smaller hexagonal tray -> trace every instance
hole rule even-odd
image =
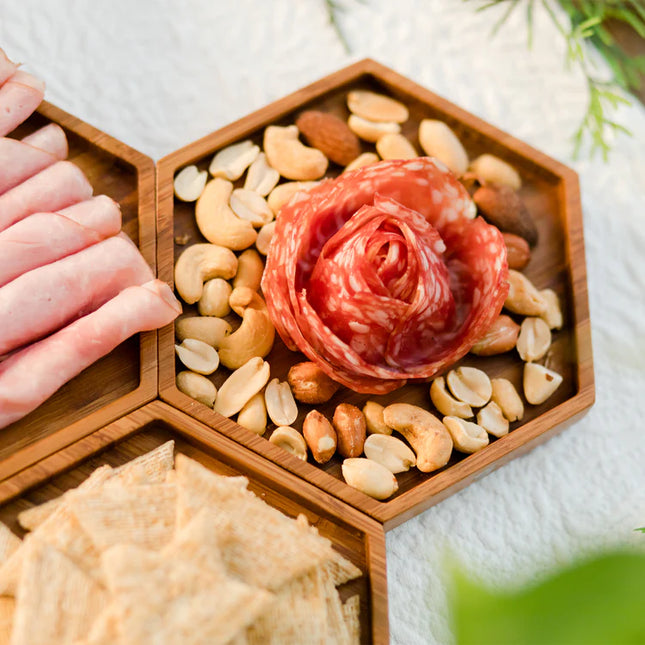
[[[157,369],[156,332],[146,332],[132,337],[70,381],[29,415],[3,429],[0,450],[0,480],[153,399],[157,393]],[[57,123],[65,130],[69,145],[68,159],[81,168],[93,186],[95,195],[106,194],[121,205],[123,229],[137,245],[154,272],[156,268],[155,247],[155,169],[151,159],[51,104],[43,102],[37,111],[10,136],[21,138],[51,122]]]
[[[205,241],[194,222],[194,206],[173,198],[173,177],[178,170],[192,163],[206,170],[214,153],[228,145],[248,138],[262,146],[263,130],[270,124],[289,125],[303,109],[321,109],[347,120],[346,94],[351,89],[369,89],[398,99],[408,106],[411,117],[402,125],[402,132],[419,151],[417,132],[420,121],[426,117],[445,121],[462,141],[471,159],[486,152],[502,158],[519,170],[523,181],[520,195],[538,226],[539,241],[524,272],[539,289],[550,288],[558,294],[564,314],[564,328],[555,332],[547,358],[548,366],[563,375],[563,383],[545,403],[535,406],[527,405],[524,419],[511,424],[511,432],[470,456],[454,451],[447,466],[427,475],[414,468],[397,476],[399,488],[392,498],[380,502],[347,485],[341,475],[341,459],[337,456],[323,466],[301,461],[268,441],[273,425],[261,438],[177,390],[174,379],[181,366],[174,354],[174,324],[159,330],[160,394],[161,398],[383,523],[388,530],[546,439],[594,403],[594,387],[581,208],[577,177],[574,171],[372,60],[363,60],[300,90],[160,160],[157,169],[158,202],[157,215],[159,278],[172,284],[174,262],[187,245]],[[413,383],[384,396],[361,395],[342,387],[328,403],[316,407],[330,419],[337,404],[347,402],[362,407],[369,398],[381,403],[404,402],[418,405],[434,412],[426,384]],[[514,351],[496,356],[480,357],[469,354],[456,364],[480,367],[492,377],[507,377],[522,393],[522,362]],[[305,359],[301,354],[290,352],[278,337],[267,359],[271,366],[271,376],[284,380],[291,365]],[[222,367],[211,378],[218,388],[230,373]],[[305,415],[314,406],[300,405],[295,427],[300,429]],[[337,176],[343,168],[331,164],[327,176]],[[196,313],[194,306],[183,305],[185,313]],[[363,142],[363,152],[375,149]]]
[[[169,440],[175,440],[175,451],[198,461],[216,473],[227,475],[245,475],[249,480],[249,489],[269,504],[291,518],[303,513],[320,534],[331,540],[335,549],[351,561],[363,572],[362,576],[339,587],[342,600],[358,594],[360,599],[361,644],[386,645],[389,641],[387,591],[384,532],[379,523],[223,436],[177,410],[159,401],[155,401],[90,434],[0,483],[0,520],[20,536],[24,533],[17,522],[17,516],[21,511],[59,496],[68,489],[78,486],[93,470],[105,463],[115,467],[150,451]]]

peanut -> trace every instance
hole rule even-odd
[[[339,454],[344,457],[357,457],[362,454],[366,435],[366,421],[364,416],[360,409],[350,404],[342,403],[336,407],[333,417],[332,423],[337,435],[337,444]]]
[[[304,403],[311,404],[318,404],[328,402],[338,389],[340,385],[335,382],[326,374],[313,362],[302,362],[292,366],[289,371],[287,379],[292,389],[293,394],[296,399]]]
[[[332,425],[326,417],[316,410],[312,410],[307,415],[303,423],[303,435],[316,462],[321,463],[326,463],[334,455],[337,445],[337,435]]]

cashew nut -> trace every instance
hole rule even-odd
[[[362,410],[366,420],[367,432],[369,434],[375,434],[392,435],[392,429],[385,424],[383,414],[385,407],[378,403],[373,401],[367,401]]]
[[[287,426],[279,426],[274,430],[269,439],[270,442],[280,447],[289,452],[301,460],[306,461],[307,457],[307,448],[306,443],[303,437],[298,431],[291,427]]]
[[[306,191],[320,183],[319,181],[294,182],[296,181],[281,184],[274,188],[267,198],[267,202],[272,211],[277,215],[281,207],[290,201],[290,200],[296,193]]]
[[[238,368],[253,357],[264,357],[269,353],[273,345],[275,334],[275,330],[268,313],[266,304],[259,294],[247,287],[242,287],[233,290],[229,300],[232,309],[243,318],[242,323],[236,331],[222,340],[219,349],[220,359],[223,365],[231,369]]]
[[[386,499],[395,493],[398,489],[398,484],[393,473],[383,466],[375,461],[364,458],[348,458],[343,461],[342,468],[342,473],[345,480],[348,485],[376,499],[382,500]]]
[[[366,457],[384,466],[394,474],[407,471],[416,464],[416,457],[413,451],[401,440],[392,436],[380,434],[372,434],[365,440],[364,451]]]
[[[201,316],[205,316],[224,317],[230,313],[229,298],[232,291],[232,288],[228,281],[221,278],[214,278],[204,283],[202,294],[198,302],[198,310]]]
[[[233,372],[221,386],[215,403],[214,410],[224,416],[229,417],[239,412],[249,400],[265,386],[269,378],[270,372],[270,365],[260,357],[253,357]]]
[[[305,146],[298,138],[299,132],[297,126],[291,125],[286,127],[274,126],[269,126],[265,129],[263,146],[267,158],[271,166],[277,170],[283,177],[293,180],[314,180],[323,176],[327,169],[328,161],[325,155],[319,150]]]
[[[453,416],[464,418],[469,418],[473,416],[473,412],[471,406],[467,403],[456,399],[447,391],[444,377],[438,377],[433,380],[430,390],[430,396],[434,405],[442,415]]]
[[[226,321],[220,318],[196,316],[189,317],[187,316],[177,320],[175,324],[175,332],[177,337],[180,342],[187,338],[193,338],[204,342],[216,348],[218,348],[222,341],[232,330],[231,325]]]
[[[444,163],[455,175],[460,176],[464,174],[468,167],[468,157],[465,149],[461,142],[451,128],[445,122],[429,119],[423,119],[420,124],[418,134],[420,145],[427,155],[435,157]]]
[[[268,223],[274,219],[274,214],[264,198],[259,194],[251,189],[234,189],[230,198],[230,207],[237,216],[244,220],[250,221],[253,226],[258,228]]]
[[[241,177],[247,167],[257,158],[260,153],[259,147],[249,140],[231,145],[217,152],[213,158],[208,171],[215,177],[222,177],[234,181]]]
[[[238,258],[238,267],[237,272],[233,281],[233,288],[247,287],[256,292],[260,287],[261,281],[264,269],[264,263],[258,252],[253,249],[246,249]]]
[[[244,185],[245,189],[253,190],[260,195],[265,196],[269,194],[276,186],[280,178],[280,174],[268,164],[265,153],[261,152],[248,169]]]
[[[266,408],[264,400],[264,395],[259,391],[246,403],[240,411],[237,418],[237,423],[249,430],[259,435],[263,435],[266,430],[267,424],[267,417]]]
[[[276,222],[274,221],[270,223],[265,225],[260,229],[256,242],[256,247],[258,251],[262,254],[266,256],[268,253],[272,237],[274,233]]]
[[[176,384],[178,389],[183,393],[207,406],[212,408],[217,395],[217,391],[215,386],[209,379],[202,375],[191,371],[180,371],[176,377]]]
[[[548,324],[542,318],[534,317],[527,317],[522,321],[519,334],[516,345],[518,353],[523,361],[530,362],[540,359],[545,355],[551,344],[551,332]]]
[[[230,249],[213,244],[200,243],[192,245],[184,250],[177,261],[175,268],[175,286],[179,294],[186,303],[192,304],[198,301],[202,294],[204,281],[219,277],[225,279],[233,278],[237,270],[237,259]]]
[[[291,424],[296,420],[298,413],[298,409],[294,399],[289,385],[286,381],[280,382],[277,378],[273,378],[268,384],[265,390],[265,402],[268,415],[275,424],[279,426],[287,426]]]
[[[489,442],[489,438],[486,430],[477,424],[472,422],[466,421],[457,417],[447,416],[443,418],[443,424],[448,430],[453,440],[455,449],[466,454],[471,454],[485,447]]]
[[[562,382],[563,378],[560,374],[541,365],[536,363],[526,363],[524,367],[523,383],[525,396],[528,402],[533,405],[538,405],[545,401],[552,395]]]
[[[384,411],[384,420],[387,425],[402,434],[417,455],[417,468],[422,472],[430,472],[446,465],[449,461],[453,446],[453,441],[446,427],[431,413],[417,406],[403,403],[396,403],[386,407]]]
[[[506,379],[502,378],[498,378],[491,381],[492,387],[492,401],[496,403],[502,411],[506,419],[512,422],[523,419],[524,413],[524,407],[521,398],[512,383]]]
[[[208,183],[196,203],[195,215],[198,228],[207,240],[233,250],[242,250],[252,245],[257,240],[257,234],[251,222],[240,218],[229,208],[229,202],[233,189],[233,184],[225,179],[215,178]]]
[[[477,423],[490,434],[496,437],[500,437],[509,433],[509,421],[504,415],[499,405],[491,400],[484,408],[480,409],[477,415]]]
[[[182,201],[191,202],[196,201],[204,190],[208,176],[207,171],[201,171],[194,165],[189,165],[181,170],[175,177],[173,183],[175,195]]]
[[[174,345],[177,355],[182,363],[190,370],[197,373],[206,375],[211,374],[218,368],[220,362],[217,351],[211,346],[199,340],[187,338],[179,345]]]
[[[400,132],[401,128],[399,124],[395,122],[374,122],[351,113],[347,122],[350,129],[360,138],[369,142],[376,142],[381,137],[386,134],[395,134]]]
[[[459,367],[449,372],[446,379],[449,388],[453,395],[459,400],[476,407],[484,406],[490,399],[492,392],[492,388],[490,379],[486,373],[476,368],[468,367]]]

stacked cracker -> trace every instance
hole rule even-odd
[[[359,642],[359,599],[356,595],[343,604],[335,587],[361,575],[360,570],[333,550],[330,542],[309,525],[304,515],[292,521],[247,490],[247,478],[220,476],[180,453],[174,461],[174,442],[169,442],[119,468],[99,467],[85,482],[56,499],[19,514],[20,525],[31,531],[22,542],[5,526],[0,524],[0,642],[20,645],[191,644],[347,644]]]

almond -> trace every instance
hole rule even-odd
[[[332,161],[343,166],[347,165],[360,155],[361,150],[358,138],[350,129],[345,122],[334,114],[315,110],[311,110],[301,113],[296,121],[296,125],[307,142],[313,147],[321,151]]]
[[[512,233],[502,233],[507,252],[508,267],[511,269],[520,270],[524,269],[530,260],[531,254],[530,248],[528,243],[524,238]]]
[[[293,365],[290,369],[287,377],[294,396],[299,401],[309,404],[318,404],[328,402],[338,389],[340,385],[335,382],[326,374],[313,362],[303,362]]]
[[[525,239],[531,247],[536,245],[538,238],[538,232],[535,224],[530,214],[516,191],[507,186],[485,185],[475,191],[473,198],[478,208],[486,220],[497,227],[503,232],[513,233]]]
[[[496,320],[480,340],[471,347],[471,353],[482,356],[488,356],[500,354],[509,351],[515,347],[520,330],[520,326],[512,320],[509,316],[502,314]]]

